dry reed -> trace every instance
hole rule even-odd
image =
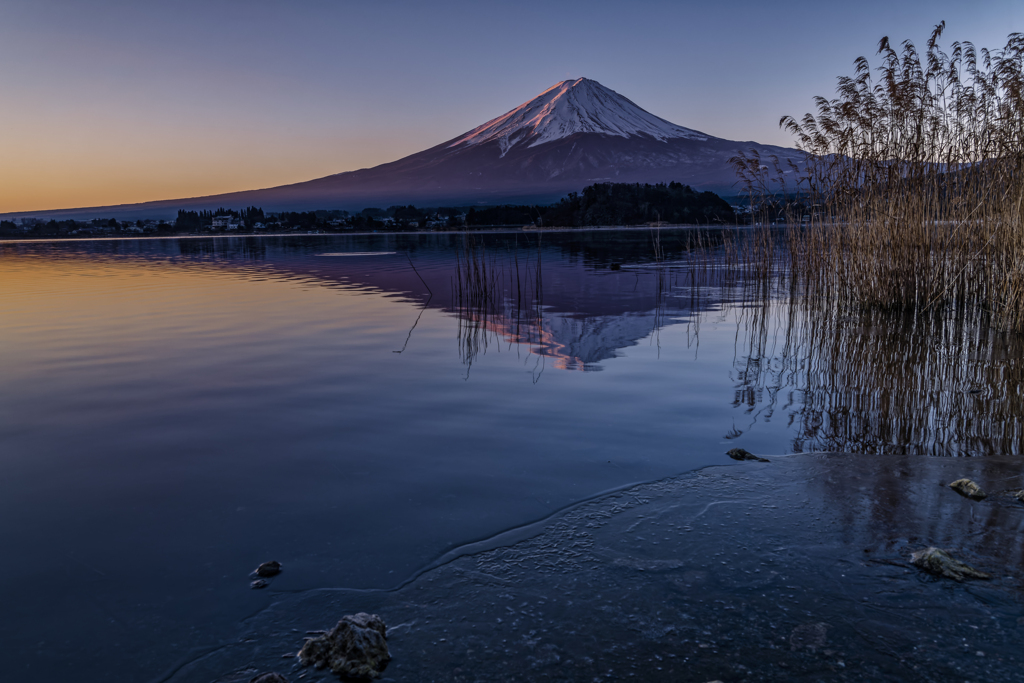
[[[455,272],[452,282],[451,302],[459,323],[457,334],[462,362],[470,367],[478,355],[485,352],[491,340],[507,335],[512,343],[535,344],[543,335],[543,273],[540,245],[538,241],[536,254],[524,249],[525,258],[521,263],[519,245],[504,252],[488,252],[483,242],[479,244],[470,236],[465,236],[461,251],[457,252]]]
[[[814,300],[829,301],[848,311],[859,309],[984,311],[990,324],[1006,329],[1024,330],[1024,68],[1024,34],[1011,34],[1002,50],[977,49],[970,43],[953,43],[948,55],[938,45],[945,23],[935,26],[923,58],[908,40],[897,51],[885,37],[878,44],[881,66],[873,71],[865,58],[856,59],[854,77],[840,77],[836,99],[816,98],[817,114],[783,118],[779,124],[793,134],[807,161],[784,168],[776,158],[763,159],[755,152],[739,155],[732,161],[752,200],[755,221],[767,222],[780,199],[790,198],[781,209],[788,229],[788,269],[800,292]]]

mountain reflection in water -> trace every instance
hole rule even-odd
[[[349,257],[339,260],[336,242],[328,253],[281,241],[268,249],[268,240],[236,240],[240,245],[211,240],[181,245],[182,254],[234,266],[259,264],[261,271],[288,278],[307,278],[320,284],[372,289],[458,316],[463,361],[470,366],[477,355],[496,345],[553,361],[550,368],[599,371],[603,361],[617,357],[620,351],[645,339],[668,322],[687,320],[694,313],[719,307],[716,291],[722,283],[703,279],[701,288],[690,288],[688,231],[662,231],[668,238],[643,231],[617,232],[391,236],[378,238],[378,243],[398,251],[363,252],[356,242]],[[654,239],[663,240],[663,261],[654,261]],[[722,244],[717,230],[709,239],[714,246]]]
[[[457,315],[459,352],[467,368],[488,349],[510,351],[534,357],[534,369],[597,371],[627,348],[647,339],[656,344],[663,325],[686,324],[698,353],[700,322],[710,316],[736,320],[733,406],[745,408],[750,421],[725,436],[733,439],[780,411],[792,429],[791,450],[916,453],[963,456],[1024,452],[1023,340],[1020,335],[991,329],[982,314],[962,311],[921,316],[885,311],[866,311],[852,315],[790,297],[777,286],[764,290],[727,269],[706,270],[701,259],[721,254],[722,236],[705,237],[711,251],[698,256],[690,236],[667,230],[658,235],[638,230],[628,237],[613,233],[510,235],[454,235],[393,238],[388,242],[400,251],[324,266],[275,258],[271,269],[280,274],[379,289]],[[266,259],[266,240],[219,254]],[[204,255],[214,244],[205,242],[187,246]],[[663,249],[661,260],[655,260],[655,239]]]
[[[665,325],[686,324],[695,354],[699,354],[701,322],[710,318],[735,321],[735,361],[730,371],[736,386],[731,402],[746,415],[725,438],[736,438],[763,422],[782,416],[791,428],[791,451],[835,450],[963,455],[1018,454],[1024,450],[1021,335],[991,329],[981,314],[964,311],[922,317],[882,311],[847,314],[790,297],[779,283],[765,290],[726,268],[707,269],[707,258],[721,258],[723,246],[744,238],[741,231],[700,231],[701,248],[695,249],[694,230],[635,230],[552,233],[374,235],[337,238],[305,237],[74,243],[49,252],[62,258],[122,258],[169,262],[185,268],[204,266],[322,286],[378,292],[416,304],[418,312],[398,353],[415,344],[415,329],[424,310],[435,309],[458,318],[456,342],[467,373],[478,357],[490,351],[519,353],[538,378],[544,369],[595,371],[643,340],[655,345]]]

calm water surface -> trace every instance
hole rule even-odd
[[[683,233],[662,232],[663,261],[655,262],[650,232],[628,231],[477,236],[448,235],[120,241],[0,245],[0,545],[6,554],[0,668],[23,680],[159,680],[233,633],[238,623],[270,602],[272,591],[250,591],[248,573],[262,561],[277,559],[286,566],[273,591],[298,591],[320,586],[396,587],[449,550],[531,522],[600,492],[723,462],[723,451],[736,446],[767,454],[820,449],[914,452],[948,455],[1020,454],[1022,446],[1021,342],[953,320],[906,321],[869,315],[822,320],[779,297],[755,300],[724,281],[697,288],[684,260]]]

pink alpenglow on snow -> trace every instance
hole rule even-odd
[[[593,80],[581,78],[558,83],[528,102],[456,139],[449,147],[478,144],[498,140],[503,156],[512,146],[525,141],[530,148],[580,133],[594,133],[627,138],[643,134],[659,141],[675,138],[706,140],[708,135],[677,125],[651,114],[623,96]]]

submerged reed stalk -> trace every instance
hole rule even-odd
[[[885,37],[878,44],[881,66],[872,71],[866,58],[856,59],[854,77],[840,77],[836,99],[816,98],[817,114],[783,118],[779,124],[794,135],[807,160],[784,169],[776,158],[761,159],[755,151],[732,160],[753,202],[768,216],[772,203],[781,201],[788,232],[790,274],[805,295],[846,309],[877,308],[923,312],[943,308],[986,312],[991,323],[1006,329],[1024,329],[1024,34],[1011,34],[1002,50],[977,49],[970,43],[954,43],[948,54],[938,47],[945,23],[935,26],[923,58],[908,40],[897,51]]]
[[[524,250],[525,260],[520,264],[520,249],[517,245],[502,256],[500,252],[489,253],[484,245],[467,235],[461,249],[456,254],[455,276],[452,281],[451,303],[459,321],[458,334],[462,362],[470,367],[478,355],[485,352],[492,337],[496,340],[504,336],[512,342],[538,344],[544,335],[543,322],[543,285],[540,246],[538,242],[536,255]]]

